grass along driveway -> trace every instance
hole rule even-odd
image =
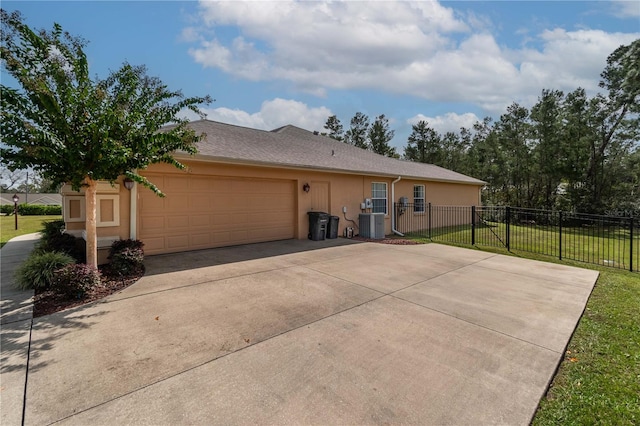
[[[42,231],[43,226],[42,225],[43,221],[50,221],[61,220],[62,216],[18,216],[18,230],[15,230],[15,216],[0,216],[0,247],[4,246],[10,239],[18,236]]]
[[[640,302],[640,274],[600,268],[600,275],[583,315],[569,344],[563,361],[546,397],[542,400],[533,422],[534,425],[578,424],[606,424],[635,425],[640,424],[640,324],[638,317]]]

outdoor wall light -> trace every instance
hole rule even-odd
[[[16,192],[14,194],[12,198],[12,199],[14,203],[14,214],[15,226],[15,230],[18,230],[18,205],[19,197]]]
[[[123,182],[126,189],[130,190],[132,189],[134,185],[134,181],[127,177],[128,178],[125,178]]]
[[[308,193],[310,190],[310,185],[307,183],[306,182],[303,186],[303,191]]]

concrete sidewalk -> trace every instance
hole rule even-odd
[[[287,241],[150,257],[146,260],[147,274],[137,283],[103,301],[34,319],[26,401],[25,424],[349,424],[528,424],[561,359],[597,278],[596,271],[435,244],[404,246],[349,242],[332,248],[321,242]]]
[[[17,268],[30,254],[39,238],[39,233],[34,233],[20,236],[12,239],[0,250],[0,321],[1,325],[0,392],[0,425],[20,425],[22,421],[23,403],[25,388],[29,342],[33,307],[33,290],[23,291],[14,289],[14,275]]]

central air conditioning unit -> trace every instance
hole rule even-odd
[[[385,235],[384,213],[363,213],[359,215],[359,234],[361,237],[375,239],[383,239]]]

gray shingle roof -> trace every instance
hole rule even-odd
[[[19,204],[22,204],[26,202],[30,204],[57,205],[62,205],[62,195],[58,193],[31,193],[27,194],[23,193],[16,193],[19,197]],[[8,191],[0,194],[0,204],[4,205],[6,204],[13,205],[13,198],[14,192]]]
[[[206,120],[189,122],[190,127],[198,133],[205,133],[205,137],[198,145],[198,152],[197,156],[216,161],[245,164],[250,164],[321,170],[380,176],[411,178],[479,185],[483,185],[483,181],[433,165],[394,159],[373,153],[294,126],[289,125],[270,131],[259,130]]]

